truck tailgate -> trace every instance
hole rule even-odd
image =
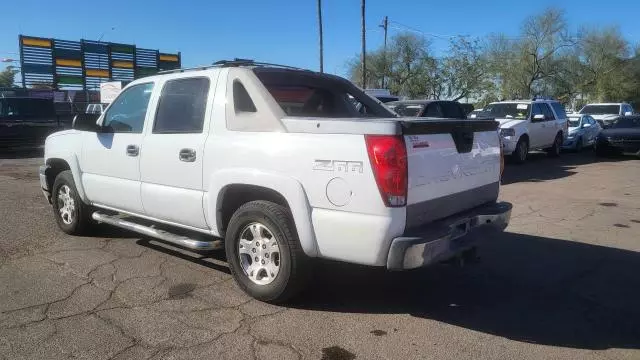
[[[472,208],[497,199],[499,190],[500,168],[500,143],[497,128],[498,123],[492,120],[413,120],[401,122],[407,151],[408,173],[408,182],[406,224],[407,229],[419,226]]]

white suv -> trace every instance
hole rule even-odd
[[[603,126],[609,125],[620,116],[633,116],[634,110],[630,104],[624,103],[594,103],[592,104],[588,104],[579,111],[579,114],[584,115],[590,115]]]
[[[483,116],[495,118],[500,124],[500,133],[505,154],[511,155],[514,161],[521,164],[526,160],[529,150],[544,149],[552,156],[559,156],[563,142],[567,135],[567,117],[564,107],[558,101],[546,99],[536,99],[532,100],[517,100],[492,103],[483,108]]]

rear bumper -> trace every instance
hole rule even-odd
[[[512,205],[506,202],[502,202],[481,206],[468,212],[450,217],[406,233],[399,237],[393,238],[387,260],[387,269],[392,270],[402,270],[422,267],[448,259],[471,247],[485,234],[504,230],[510,221]]]
[[[631,154],[640,156],[640,141],[608,140],[602,139],[598,139],[596,146],[598,149],[613,153],[618,153]]]

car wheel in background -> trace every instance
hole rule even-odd
[[[583,148],[583,139],[584,138],[580,137],[576,140],[575,151],[577,152],[581,152]]]
[[[524,163],[526,160],[528,155],[529,147],[529,143],[527,138],[525,137],[521,137],[518,141],[516,145],[516,147],[513,153],[512,154],[512,158],[515,163],[520,164]]]
[[[548,155],[552,157],[557,157],[560,155],[563,139],[562,140],[562,136],[559,132],[556,136],[556,137],[552,146],[548,149],[547,150]]]

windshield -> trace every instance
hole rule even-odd
[[[578,127],[580,124],[580,117],[568,117],[568,123],[569,127]]]
[[[625,118],[620,118],[617,120],[615,122],[611,127],[614,128],[639,128],[640,126],[640,117],[631,118],[629,117],[623,117]]]
[[[581,114],[600,115],[615,115],[619,114],[620,106],[618,105],[586,105],[580,112]]]
[[[397,104],[389,105],[389,107],[401,116],[406,117],[417,117],[422,111],[425,105],[419,104],[404,104],[401,103]]]
[[[482,114],[487,117],[500,118],[527,119],[529,116],[531,105],[523,103],[493,103],[495,104],[490,104],[484,108]]]

